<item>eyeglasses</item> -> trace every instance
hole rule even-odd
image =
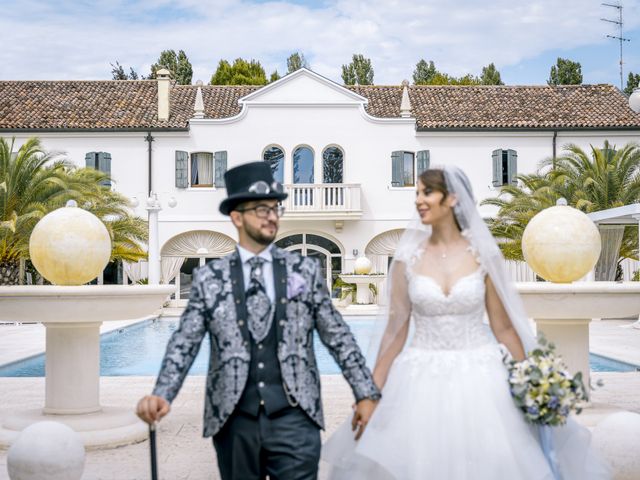
[[[242,213],[249,211],[255,211],[255,214],[258,218],[267,219],[272,211],[278,218],[282,217],[285,211],[285,207],[282,205],[278,205],[271,207],[264,205],[259,205],[254,207],[241,209],[235,209]]]
[[[263,195],[264,194],[268,194],[273,192],[278,193],[283,193],[284,191],[283,185],[275,181],[270,185],[264,181],[260,180],[260,181],[255,182],[250,186],[248,190],[249,192]]]

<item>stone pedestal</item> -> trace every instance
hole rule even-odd
[[[590,374],[589,353],[589,324],[592,319],[536,319],[537,328],[539,333],[543,333],[548,340],[555,344],[558,353],[562,355],[564,361],[568,368],[570,373],[582,372],[585,386],[589,385]]]
[[[50,420],[62,423],[76,431],[87,449],[116,447],[144,440],[147,435],[147,425],[136,417],[132,405],[121,407],[101,406],[99,392],[100,370],[100,326],[103,321],[120,320],[144,317],[160,309],[165,299],[174,292],[174,285],[97,286],[88,285],[84,286],[34,286],[0,287],[0,321],[24,322],[39,320],[46,326],[46,351],[44,408],[40,409],[12,412],[0,420],[0,448],[8,446],[17,439],[21,431],[35,423]]]
[[[46,331],[45,398],[44,414],[77,414],[94,413],[100,411],[99,392],[100,360],[100,328],[101,322],[80,322],[76,323],[45,323]]]
[[[527,315],[535,320],[539,330],[544,333],[548,340],[556,344],[558,353],[562,356],[571,373],[583,372],[583,378],[587,387],[589,380],[589,323],[594,318],[622,318],[637,314],[640,309],[640,282],[617,283],[613,282],[579,282],[568,284],[560,284],[548,282],[523,282],[516,285],[523,300]]]
[[[368,285],[372,283],[377,287],[380,281],[385,279],[387,275],[349,275],[341,274],[339,278],[348,283],[356,284],[356,300],[354,306],[369,305],[373,305],[372,295]],[[346,308],[352,307],[350,306]]]

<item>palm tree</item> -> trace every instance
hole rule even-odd
[[[26,141],[17,152],[13,151],[14,141],[8,142],[0,137],[0,284],[18,284],[20,260],[28,257],[28,244],[30,234],[38,220],[48,213],[50,203],[60,200],[67,188],[65,177],[65,163],[57,158],[57,153],[47,153],[42,150],[39,140],[33,138]]]
[[[602,148],[591,147],[590,155],[574,144],[566,145],[564,154],[556,159],[546,159],[540,163],[538,174],[517,176],[520,183],[503,187],[498,197],[487,199],[481,203],[498,207],[497,215],[493,218],[488,219],[489,228],[499,240],[505,257],[514,260],[523,260],[520,243],[524,229],[532,217],[543,209],[553,205],[561,196],[567,200],[568,204],[586,213],[627,205],[640,201],[640,145],[631,142],[618,150],[606,140]],[[631,258],[638,256],[637,229],[629,227],[620,243],[613,247],[623,256]],[[611,271],[611,266],[600,263],[596,270]]]
[[[147,221],[130,214],[130,201],[123,195],[104,186],[111,180],[107,174],[90,168],[68,169],[67,176],[70,188],[70,197],[76,200],[81,207],[92,213],[102,220],[110,234],[112,243],[112,252],[110,261],[124,260],[135,262],[148,256],[143,246],[148,240],[148,230]]]
[[[38,221],[49,212],[61,207],[70,199],[76,200],[80,206],[97,215],[105,224],[112,238],[112,260],[127,260],[136,261],[147,256],[142,246],[147,237],[146,221],[130,215],[128,200],[120,194],[103,185],[110,180],[106,174],[89,168],[78,168],[59,158],[59,154],[43,150],[37,137],[29,139],[14,153],[14,141],[9,142],[0,137],[0,285],[14,285],[20,282],[20,262],[29,258],[29,239],[32,231]]]

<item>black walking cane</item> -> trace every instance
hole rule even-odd
[[[156,437],[156,423],[154,422],[149,425],[149,438],[150,450],[151,472],[151,476],[152,480],[158,480],[157,463]]]

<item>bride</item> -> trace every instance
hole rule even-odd
[[[323,447],[323,459],[331,465],[331,479],[424,479],[445,480],[468,479],[555,479],[552,471],[540,445],[536,429],[527,423],[511,398],[503,358],[506,353],[520,361],[536,344],[519,297],[504,268],[504,260],[495,241],[478,213],[467,176],[457,167],[426,170],[419,178],[415,203],[419,218],[404,233],[398,245],[389,275],[389,308],[374,370],[374,379],[382,391],[382,397],[367,426],[344,423]],[[571,419],[565,426],[552,428],[559,472],[555,480],[610,479],[608,470],[589,448],[590,433]],[[405,348],[411,325],[413,333]]]

